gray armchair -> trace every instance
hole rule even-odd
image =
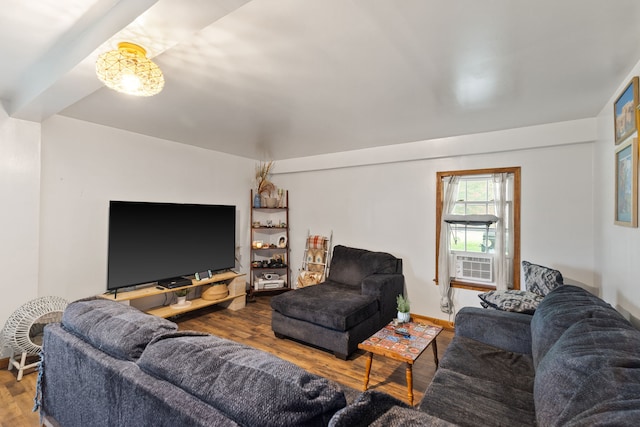
[[[338,358],[345,359],[357,349],[357,344],[367,338],[392,320],[396,313],[396,295],[403,293],[404,279],[402,272],[402,260],[387,253],[375,252],[338,245],[333,250],[331,270],[326,281],[318,285],[307,287],[272,297],[272,328],[277,338],[287,337],[332,351]]]

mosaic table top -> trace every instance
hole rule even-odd
[[[392,353],[407,361],[414,361],[432,342],[442,331],[442,327],[413,322],[409,322],[395,326],[391,323],[380,330],[366,340],[359,344],[358,348],[380,354],[388,353]]]

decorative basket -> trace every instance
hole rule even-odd
[[[221,299],[226,297],[229,293],[227,284],[217,284],[219,285],[214,285],[205,290],[201,295],[203,299],[212,301]]]

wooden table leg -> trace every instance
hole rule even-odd
[[[371,368],[373,356],[373,352],[368,352],[368,357],[366,363],[366,367],[365,371],[364,382],[363,391],[365,391],[368,389],[368,385]]]
[[[439,363],[437,352],[437,342],[435,337],[431,343],[433,352],[435,365],[436,366],[436,370],[438,369]]]
[[[412,388],[413,390],[412,375],[412,364],[411,364],[407,362],[406,365],[406,378],[407,382],[408,394],[409,405],[413,407],[413,393]]]

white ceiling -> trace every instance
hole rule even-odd
[[[306,0],[44,0],[38,1],[0,0],[0,53],[0,99],[11,116],[38,122],[56,113],[129,131],[257,159],[281,159],[591,117],[596,116],[640,57],[640,1],[636,0]],[[94,73],[95,57],[124,40],[143,45],[165,73],[165,90],[155,97],[139,98],[119,94],[101,86]]]

